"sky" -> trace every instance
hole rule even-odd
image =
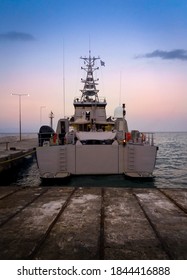
[[[88,55],[90,48],[92,56],[98,56],[106,63],[95,74],[99,81],[99,97],[105,97],[107,101],[107,116],[113,116],[115,108],[124,103],[126,104],[126,118],[128,122],[129,130],[136,129],[143,131],[187,131],[187,11],[187,0],[181,0],[78,0],[0,0],[0,132],[19,132],[19,97],[11,94],[30,94],[21,98],[21,110],[22,132],[38,132],[40,125],[50,123],[49,116],[50,112],[54,112],[54,129],[59,118],[72,116],[74,112],[73,99],[80,96],[83,85],[80,81],[86,74],[81,70],[82,62],[79,57]]]

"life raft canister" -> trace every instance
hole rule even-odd
[[[126,132],[125,137],[127,143],[129,140],[131,140],[131,133],[130,132]]]
[[[53,143],[56,144],[57,142],[57,133],[54,133],[53,138]]]
[[[146,140],[146,136],[143,132],[142,134],[142,142],[145,142]]]

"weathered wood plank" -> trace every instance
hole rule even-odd
[[[0,259],[27,259],[30,255],[47,230],[50,224],[56,216],[72,190],[71,188],[68,189],[58,188],[54,188],[56,187],[50,189],[30,205],[18,214],[7,223],[3,225],[0,229]]]
[[[168,257],[164,251],[159,241],[145,216],[131,190],[119,189],[107,189],[105,193],[105,237],[106,241],[105,246],[105,259],[167,259]]]
[[[22,188],[20,186],[16,187],[18,186],[7,186],[9,187],[5,186],[0,186],[0,200],[7,196],[12,194],[18,190]]]
[[[185,213],[187,213],[187,190],[183,188],[177,189],[171,189],[165,188],[167,189],[161,189],[161,191],[174,201],[174,202],[178,204],[178,206],[182,208]]]
[[[152,224],[156,230],[165,247],[165,248],[172,259],[187,259],[187,215],[181,210],[161,192],[156,189],[141,189],[135,190],[134,188],[134,193],[135,193],[146,214],[149,218]]]
[[[74,188],[70,187],[30,187],[25,188],[15,187],[0,187],[0,259],[26,259],[30,258],[41,259],[159,259],[187,259],[187,216],[186,212],[187,206],[187,189],[146,189],[142,188],[136,189],[128,188],[79,188],[73,193]]]
[[[42,188],[24,188],[16,189],[15,187],[15,189],[8,193],[7,194],[4,198],[0,200],[0,226],[10,219],[10,218],[14,216],[23,209],[30,203],[31,203],[40,196],[43,192],[47,191],[47,188],[46,190]]]
[[[49,237],[46,241],[43,247],[36,256],[37,259],[99,259],[99,247],[100,225],[101,194],[100,188],[80,188],[75,194],[70,203],[59,219],[51,232]]]

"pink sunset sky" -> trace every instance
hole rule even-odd
[[[88,55],[89,46],[93,56],[100,56],[105,63],[105,67],[101,67],[96,75],[99,80],[99,96],[107,98],[107,116],[113,116],[115,108],[125,102],[127,112],[126,116],[130,130],[135,129],[143,131],[187,131],[187,44],[186,40],[187,20],[187,1],[161,0],[125,0],[89,1],[63,0],[13,1],[0,1],[0,133],[7,132],[18,132],[18,97],[10,94],[30,94],[21,98],[22,110],[22,132],[38,132],[40,124],[49,124],[49,112],[54,112],[54,128],[59,118],[64,117],[63,88],[65,88],[65,116],[69,117],[74,113],[73,102],[74,97],[80,96],[83,85],[80,81],[85,74],[81,69],[81,63],[80,56]]]

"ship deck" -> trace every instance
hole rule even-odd
[[[120,259],[187,259],[187,189],[131,188],[86,187],[84,188],[44,186],[40,187],[33,187],[8,186],[0,188],[0,259],[8,260],[13,259],[72,259],[76,260],[91,259],[111,259],[115,260]]]

